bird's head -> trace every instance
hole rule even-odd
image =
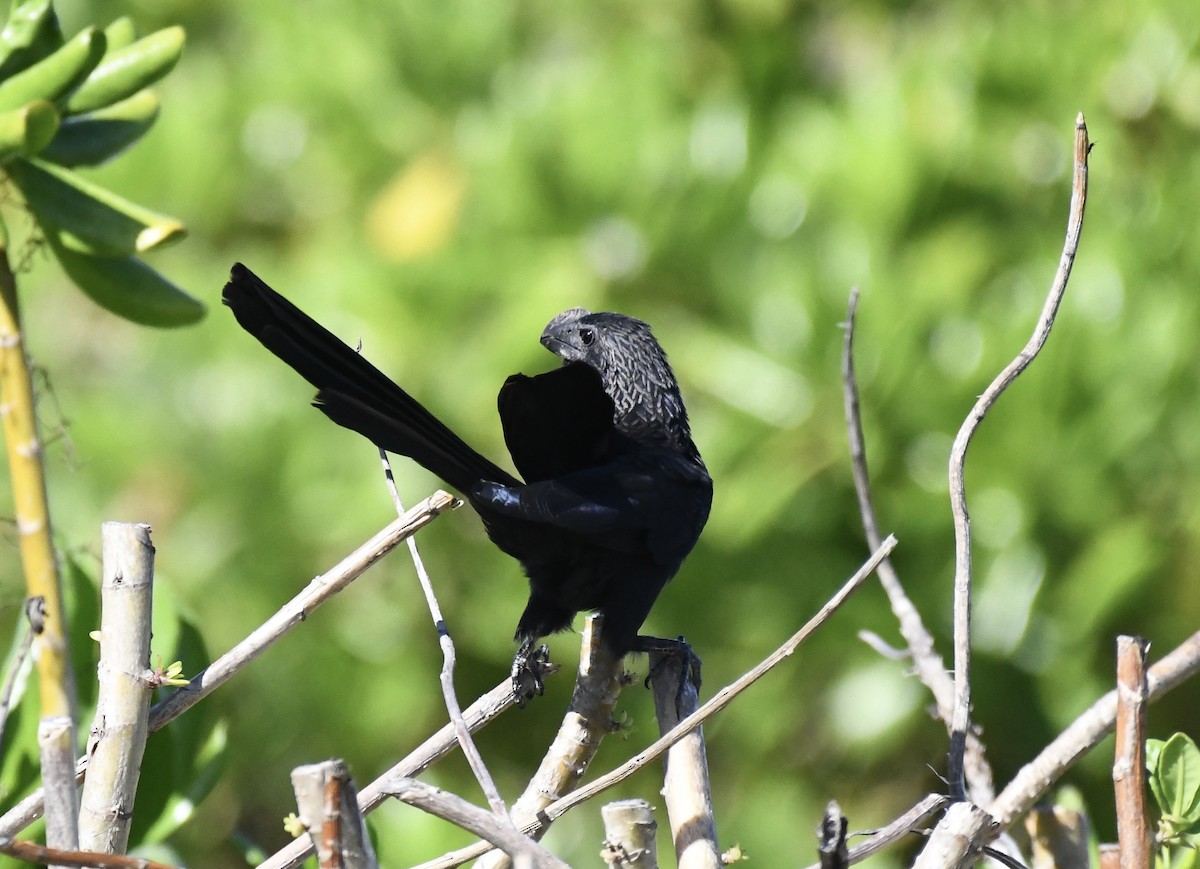
[[[585,308],[577,307],[568,310],[554,317],[544,329],[540,341],[545,347],[568,362],[587,362],[597,354],[597,341],[600,337],[600,331],[593,321],[594,315]]]
[[[620,314],[605,312],[594,313],[582,308],[572,308],[554,317],[545,328],[540,338],[542,345],[569,363],[585,363],[604,374],[614,365],[625,359],[636,365],[640,361],[636,357],[650,347],[657,348],[648,326],[640,320]]]

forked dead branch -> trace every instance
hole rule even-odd
[[[950,458],[950,496],[955,525],[955,678],[949,683],[930,637],[887,562],[878,571],[901,627],[915,671],[937,700],[937,712],[951,730],[951,747],[948,757],[948,779],[953,799],[974,801],[973,811],[947,813],[918,865],[959,866],[968,864],[987,842],[1010,827],[1079,759],[1111,732],[1117,715],[1117,691],[1109,692],[1089,708],[1006,786],[998,797],[991,799],[991,773],[970,718],[970,633],[971,599],[970,523],[967,508],[964,467],[967,447],[987,412],[1006,388],[1024,371],[1045,345],[1062,301],[1079,245],[1087,195],[1088,158],[1091,146],[1082,114],[1076,120],[1072,193],[1065,241],[1059,265],[1034,332],[1022,351],[1006,366],[977,401],[960,428]],[[846,412],[856,487],[868,543],[877,538],[853,365],[853,334],[858,294],[852,291],[843,357]],[[1200,636],[1198,632],[1149,669],[1143,700],[1150,702],[1200,670]],[[866,843],[850,850],[850,862],[856,862],[881,847],[881,836],[875,833]],[[911,824],[897,823],[888,828],[912,829]]]

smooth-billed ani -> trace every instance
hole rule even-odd
[[[520,561],[529,580],[530,596],[515,633],[521,644],[513,670],[519,691],[540,690],[540,680],[521,675],[540,637],[568,628],[576,612],[595,609],[604,615],[603,640],[614,655],[673,647],[677,642],[638,635],[657,596],[696,543],[709,514],[713,483],[694,443],[676,379],[662,349],[645,323],[620,314],[571,309],[550,320],[540,342],[564,361],[560,368],[535,376],[511,375],[500,390],[497,403],[505,440],[520,480],[480,455],[368,361],[265,284],[245,266],[236,263],[222,296],[243,328],[319,390],[313,404],[336,423],[360,433],[384,450],[410,457],[461,493],[478,512],[489,537],[500,549]]]

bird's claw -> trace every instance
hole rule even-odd
[[[527,702],[535,696],[542,696],[544,692],[545,676],[549,670],[550,663],[548,646],[542,645],[535,648],[522,646],[514,658],[511,671],[512,689],[518,706],[523,709]]]
[[[684,685],[690,682],[698,694],[702,683],[702,661],[682,636],[674,640],[654,638],[644,638],[645,651],[657,651],[663,656],[658,662],[650,667],[644,685],[649,688],[652,680],[664,666],[669,665],[673,660],[677,660],[681,669],[679,683],[679,691],[682,692]]]

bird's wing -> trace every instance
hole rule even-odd
[[[588,365],[571,364],[531,377],[521,374],[511,375],[500,390],[497,402],[505,440],[515,466],[526,483],[546,481],[604,463],[611,457],[617,437],[613,424],[614,408],[612,399],[605,393],[599,374]]]
[[[517,487],[482,482],[472,493],[472,501],[483,511],[577,533],[594,545],[625,551],[637,540],[639,546],[647,546],[657,561],[667,564],[681,560],[693,546],[706,520],[711,504],[712,482],[703,467],[670,450],[645,449],[621,455],[608,464]]]

